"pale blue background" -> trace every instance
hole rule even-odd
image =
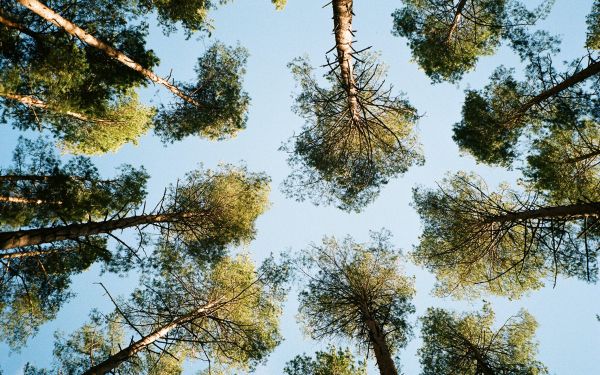
[[[476,72],[467,75],[460,85],[443,84],[434,86],[410,59],[410,54],[404,40],[391,36],[392,12],[401,5],[400,1],[356,0],[354,28],[358,31],[356,48],[372,45],[383,53],[381,58],[390,66],[389,82],[404,93],[423,116],[419,128],[426,156],[426,164],[389,183],[383,190],[379,199],[360,214],[348,214],[331,207],[318,207],[285,199],[278,187],[289,171],[284,153],[277,151],[278,147],[301,127],[303,121],[290,111],[294,83],[285,65],[295,57],[307,53],[315,65],[324,63],[324,53],[333,46],[331,7],[322,8],[326,1],[291,0],[284,11],[276,13],[268,0],[238,0],[214,13],[216,29],[213,37],[230,44],[239,42],[251,52],[245,86],[252,98],[248,127],[235,140],[213,143],[193,138],[165,147],[155,137],[145,136],[137,147],[127,146],[117,153],[94,158],[102,173],[109,176],[120,163],[143,164],[152,177],[149,184],[149,203],[155,202],[167,184],[172,183],[202,162],[206,167],[214,167],[220,162],[236,163],[244,159],[250,170],[267,172],[273,179],[272,208],[257,221],[257,238],[247,248],[258,262],[270,252],[299,250],[327,235],[343,236],[349,233],[362,242],[368,239],[368,231],[386,227],[392,231],[396,245],[407,252],[417,243],[420,227],[419,218],[410,206],[411,188],[417,184],[431,186],[448,171],[475,170],[486,178],[491,185],[518,177],[518,173],[476,165],[470,156],[459,156],[457,147],[451,139],[451,127],[459,118],[465,87],[479,88],[483,86],[493,69],[500,64],[519,67],[519,62],[508,48],[502,48],[496,56],[481,59]],[[538,320],[539,357],[556,375],[600,374],[600,324],[594,317],[600,310],[599,287],[578,281],[559,279],[556,288],[550,286],[518,301],[490,298],[500,321],[522,309],[527,308]],[[101,280],[113,294],[125,294],[135,286],[135,278],[123,279],[108,275],[101,279],[95,266],[88,272],[75,278],[73,288],[79,295],[59,312],[57,320],[43,326],[41,331],[21,353],[10,354],[5,346],[0,346],[0,364],[6,375],[19,374],[27,360],[40,367],[50,365],[54,330],[72,331],[84,323],[91,307],[99,307],[106,312],[111,307],[99,286],[93,283]],[[557,0],[551,16],[539,25],[563,37],[562,52],[557,62],[584,54],[585,16],[591,7],[592,0]],[[186,40],[180,33],[165,37],[154,27],[148,42],[162,60],[156,73],[167,75],[171,69],[177,80],[191,79],[196,59],[212,41]],[[327,343],[316,343],[304,338],[295,320],[297,302],[293,292],[286,306],[282,324],[285,340],[270,357],[266,365],[258,369],[257,374],[281,374],[285,362],[298,354],[325,347]],[[414,301],[420,316],[429,305],[466,310],[479,308],[482,301],[464,302],[433,298],[430,294],[433,283],[432,275],[408,263],[406,273],[416,276],[417,295]],[[416,351],[420,344],[417,330],[416,338],[400,354],[404,374],[418,374],[419,368]],[[4,127],[0,128],[0,163],[7,164],[19,133]],[[172,99],[160,87],[151,87],[142,93],[147,102]],[[196,373],[202,364],[189,365],[187,373]],[[531,7],[539,1],[525,1]],[[377,372],[371,363],[370,374]]]

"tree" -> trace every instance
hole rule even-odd
[[[125,142],[134,142],[149,129],[154,110],[139,103],[134,90],[144,83],[143,77],[132,71],[124,70],[114,61],[95,50],[79,43],[63,31],[39,22],[36,16],[22,8],[13,4],[3,7],[0,16],[2,47],[0,51],[1,78],[0,95],[3,106],[2,113],[3,120],[20,129],[32,129],[48,128],[60,140],[64,148],[72,152],[93,154],[116,150]],[[75,3],[59,1],[54,4],[87,28],[95,30],[98,35],[126,52],[145,66],[152,67],[159,61],[151,51],[147,51],[144,45],[147,28],[144,24],[132,25],[128,23],[129,14],[126,2],[116,1],[100,5],[95,2],[79,1]]]
[[[381,186],[391,178],[406,172],[411,165],[423,162],[413,129],[417,116],[416,111],[406,100],[391,94],[392,88],[385,88],[385,69],[377,63],[375,55],[356,56],[361,52],[352,48],[352,0],[334,0],[332,4],[334,17],[335,53],[334,59],[328,62],[329,71],[325,77],[331,88],[321,88],[312,72],[312,68],[306,59],[295,59],[290,66],[302,90],[296,99],[295,111],[307,121],[300,134],[283,147],[289,154],[288,162],[294,170],[284,184],[286,194],[300,200],[310,198],[315,202],[336,203],[340,209],[358,211],[377,197]]]
[[[144,45],[147,27],[143,21],[137,26],[128,25],[142,14],[146,15],[149,7],[157,7],[161,23],[182,21],[186,27],[197,23],[202,12],[185,15],[194,6],[201,6],[196,2],[177,3],[169,2],[135,2],[121,1],[102,4],[79,1],[75,4],[54,3],[57,12],[36,1],[24,0],[20,3],[32,12],[24,12],[22,8],[10,9],[10,18],[2,16],[0,22],[9,32],[4,50],[7,87],[0,87],[0,96],[7,108],[3,111],[4,119],[16,119],[14,126],[24,129],[37,129],[43,124],[49,127],[63,143],[63,147],[72,152],[93,154],[116,150],[125,142],[134,141],[153,125],[165,141],[178,140],[189,135],[201,135],[215,140],[233,136],[245,126],[249,98],[240,85],[247,54],[242,47],[229,48],[215,42],[198,61],[196,82],[190,83],[175,82],[158,76],[150,69],[159,62],[151,51],[146,51]],[[148,80],[163,85],[182,100],[160,108],[163,113],[154,119],[157,109],[141,106],[133,90]],[[65,76],[47,74],[48,69],[57,70]],[[36,14],[48,22],[41,25]],[[60,48],[55,48],[55,39],[61,42]],[[211,9],[210,2],[201,1]]]
[[[478,161],[494,164],[509,165],[518,154],[517,145],[520,136],[527,130],[534,132],[551,127],[555,119],[560,117],[562,112],[567,111],[585,116],[594,115],[597,110],[597,97],[600,73],[600,62],[592,54],[572,63],[570,68],[571,72],[559,74],[553,66],[551,57],[537,52],[529,57],[530,61],[526,68],[527,81],[519,82],[513,76],[513,71],[502,67],[498,68],[493,74],[488,85],[481,91],[467,90],[462,112],[463,116],[461,122],[454,125],[454,139],[461,148],[471,153]]]
[[[121,210],[127,210],[140,206],[146,195],[145,187],[148,177],[143,168],[137,169],[127,165],[119,167],[120,174],[111,179],[102,179],[89,158],[76,157],[63,164],[48,142],[43,137],[34,141],[20,138],[13,154],[13,165],[0,172],[0,223],[4,228],[37,227],[46,226],[61,222],[83,221],[91,219],[98,220]]]
[[[59,337],[55,346],[56,369],[68,373],[101,374],[113,371],[135,374],[144,373],[144,368],[158,374],[155,366],[171,366],[175,371],[166,373],[179,373],[184,359],[202,359],[216,365],[226,365],[244,370],[253,368],[256,364],[261,363],[281,340],[278,324],[288,271],[286,263],[278,265],[269,259],[258,270],[246,255],[224,257],[212,264],[197,263],[193,257],[186,257],[184,262],[173,268],[171,264],[167,273],[160,269],[142,280],[144,287],[133,292],[128,301],[115,302],[116,310],[102,326],[92,320],[92,330],[88,324],[65,340]],[[139,338],[127,344],[123,342],[123,335],[118,332],[125,328]],[[155,362],[145,360],[149,355]]]
[[[0,233],[0,249],[18,249],[12,252],[0,254],[0,258],[9,254],[20,253],[20,248],[24,247],[92,237],[104,234],[116,239],[112,232],[128,228],[136,228],[140,231],[149,226],[156,227],[167,235],[187,241],[197,241],[209,247],[223,247],[229,244],[249,240],[254,236],[254,221],[268,206],[268,179],[264,175],[249,173],[243,168],[224,166],[221,171],[216,172],[199,170],[188,173],[183,184],[170,187],[165,196],[151,212],[129,213],[139,207],[134,207],[127,210],[107,213],[104,220],[97,221],[75,222],[59,225]]]
[[[415,261],[432,271],[438,279],[437,291],[443,294],[466,295],[477,295],[483,291],[515,298],[532,289],[537,289],[544,285],[544,280],[560,275],[568,277],[573,276],[593,282],[597,280],[600,203],[583,201],[560,205],[548,205],[544,196],[531,191],[516,192],[504,184],[498,192],[490,192],[482,179],[474,175],[459,173],[443,180],[436,190],[417,188],[414,193],[414,203],[423,222],[424,228],[419,244],[413,254]]]
[[[321,246],[313,245],[302,258],[303,271],[309,280],[299,296],[300,306],[300,317],[309,336],[316,340],[326,337],[338,337],[354,341],[362,348],[368,351],[373,351],[381,374],[398,374],[392,355],[406,344],[411,334],[411,326],[407,319],[415,310],[410,300],[414,294],[413,284],[411,279],[401,274],[399,270],[399,255],[392,249],[387,232],[372,234],[372,243],[364,244],[355,243],[350,237],[339,243],[333,238],[325,238]]]
[[[520,2],[513,0],[409,0],[404,2],[404,7],[393,12],[394,23],[393,34],[407,38],[414,59],[425,72],[434,82],[447,81],[455,82],[461,79],[464,74],[474,69],[479,57],[494,54],[502,39],[515,40],[522,35],[524,26],[533,24],[548,13],[553,1],[544,1],[536,10],[528,11]]]
[[[426,375],[445,375],[453,374],[476,375],[497,375],[501,374],[522,375],[540,375],[548,373],[544,365],[535,359],[538,345],[532,341],[537,327],[536,319],[524,310],[506,320],[499,329],[493,329],[494,314],[489,304],[485,304],[481,312],[460,315],[441,309],[429,308],[426,315],[421,318],[423,345],[419,350],[420,361],[423,367],[421,374]]]
[[[356,363],[355,358],[349,349],[342,350],[332,346],[326,351],[316,351],[314,359],[306,355],[299,355],[287,363],[283,371],[288,375],[367,375],[366,364],[362,362]]]

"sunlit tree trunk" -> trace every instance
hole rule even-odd
[[[214,308],[217,303],[213,302],[201,307],[187,314],[177,318],[157,329],[116,353],[100,363],[92,367],[83,373],[83,375],[103,375],[114,369],[127,360],[165,336],[172,330],[181,325],[204,316],[209,311]]]
[[[143,225],[148,225],[166,222],[172,222],[186,217],[186,213],[175,213],[171,214],[142,215],[104,221],[98,222],[90,222],[79,224],[72,224],[46,228],[30,229],[0,233],[0,249],[8,249],[26,246],[36,245],[71,239],[75,239],[86,236],[109,233],[115,230],[128,228]]]
[[[573,218],[596,217],[600,217],[600,202],[594,202],[590,203],[583,203],[559,206],[545,207],[518,212],[512,212],[491,217],[486,219],[485,222],[494,223],[515,222],[520,221],[540,219],[558,219]]]
[[[447,43],[449,44],[453,35],[457,29],[459,24],[460,24],[462,17],[462,13],[465,6],[467,2],[467,0],[460,0],[456,7],[456,10],[454,15],[453,20],[448,33],[447,39]]]
[[[352,45],[353,41],[352,18],[353,0],[333,0],[332,5],[333,9],[334,29],[335,38],[338,62],[340,68],[342,83],[345,89],[348,103],[353,118],[357,119],[360,115],[360,110],[358,102],[358,91],[356,86],[353,68],[353,61],[352,57],[353,51]]]
[[[398,375],[398,373],[390,351],[384,335],[376,321],[369,319],[366,323],[369,333],[369,335],[376,359],[377,364],[381,375]]]

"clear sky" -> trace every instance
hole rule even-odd
[[[145,136],[138,146],[126,146],[117,153],[93,158],[102,173],[109,176],[118,164],[144,165],[150,174],[148,203],[155,202],[165,187],[202,163],[211,169],[221,162],[237,163],[243,160],[252,171],[264,171],[272,177],[272,208],[257,221],[257,238],[246,248],[258,262],[270,252],[299,250],[327,235],[344,236],[349,234],[359,241],[368,241],[368,231],[385,227],[393,233],[395,245],[407,252],[417,243],[421,228],[418,216],[410,205],[412,187],[417,185],[432,186],[449,171],[465,170],[480,173],[492,187],[501,181],[514,181],[518,173],[476,164],[470,156],[461,156],[451,138],[451,126],[459,120],[465,88],[482,88],[495,67],[501,64],[519,68],[519,62],[510,50],[503,48],[494,56],[481,59],[476,71],[467,75],[459,85],[443,84],[433,85],[411,60],[405,40],[391,36],[393,10],[401,6],[400,0],[356,0],[354,26],[357,31],[357,49],[372,45],[390,69],[388,80],[397,91],[402,91],[423,116],[418,127],[426,158],[426,166],[413,168],[405,175],[390,182],[376,201],[359,214],[349,214],[332,207],[316,207],[307,202],[300,203],[284,198],[278,187],[289,172],[285,154],[277,150],[281,144],[301,128],[303,121],[290,111],[295,84],[286,66],[294,57],[307,54],[316,66],[325,62],[324,54],[334,45],[331,7],[323,7],[327,1],[290,0],[285,10],[277,13],[268,0],[237,0],[213,13],[216,29],[212,38],[231,44],[239,43],[251,52],[244,85],[252,99],[247,128],[234,140],[212,142],[191,138],[165,147],[153,136]],[[555,287],[550,285],[517,301],[489,297],[500,321],[526,307],[538,320],[539,359],[547,365],[554,375],[600,374],[600,323],[594,317],[600,310],[600,288],[575,280],[559,280]],[[0,346],[0,364],[6,375],[19,374],[27,360],[38,366],[48,365],[51,360],[54,330],[71,332],[84,323],[91,308],[109,311],[111,306],[97,282],[101,281],[114,294],[126,294],[136,286],[136,277],[121,279],[111,275],[100,276],[98,266],[76,277],[72,287],[78,295],[61,310],[56,320],[43,326],[39,334],[19,353],[10,354],[5,346]],[[584,54],[585,16],[591,8],[592,0],[557,0],[552,12],[539,26],[562,36],[562,53],[555,61],[571,59]],[[193,77],[193,65],[212,40],[185,39],[182,34],[162,35],[159,29],[153,28],[148,43],[162,60],[157,72],[165,77],[172,69],[174,78],[181,81]],[[269,358],[267,364],[257,370],[258,374],[281,374],[285,362],[301,352],[311,353],[326,346],[326,342],[316,343],[304,338],[295,318],[298,305],[293,291],[286,305],[282,326],[285,340]],[[416,316],[422,315],[427,307],[438,306],[466,311],[480,308],[483,301],[457,301],[432,297],[433,276],[408,263],[405,271],[416,277]],[[417,329],[415,337],[400,356],[404,373],[410,375],[420,373],[416,350],[421,345]],[[6,127],[0,128],[0,165],[7,165],[19,133]],[[149,87],[142,95],[147,102],[169,101],[171,97],[158,87]],[[186,373],[194,374],[201,365],[189,365]],[[525,1],[530,6],[538,5],[539,1]]]

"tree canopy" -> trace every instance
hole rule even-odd
[[[528,291],[542,287],[546,280],[562,276],[572,276],[595,282],[598,276],[598,218],[600,214],[600,204],[596,202],[581,202],[554,206],[542,196],[531,191],[517,191],[504,185],[497,191],[491,191],[480,177],[472,174],[458,173],[443,180],[437,189],[416,188],[414,194],[414,204],[423,221],[424,229],[413,255],[416,262],[434,273],[438,281],[438,290],[441,294],[474,295],[485,292],[512,297],[518,297]]]
[[[487,303],[481,312],[462,314],[458,314],[437,308],[429,308],[426,314],[421,318],[423,345],[419,350],[419,355],[422,366],[422,375],[448,375],[452,374],[481,375],[512,374],[517,375],[540,375],[549,373],[544,365],[536,359],[537,345],[533,340],[537,324],[533,316],[523,310],[506,320],[497,330],[494,326],[494,313]]]
[[[414,59],[424,71],[434,82],[447,81],[455,82],[461,79],[464,74],[473,70],[480,57],[494,54],[503,39],[518,40],[523,34],[525,26],[532,25],[540,18],[545,16],[549,11],[553,1],[545,1],[534,10],[528,10],[517,0],[409,0],[404,2],[404,7],[393,13],[394,23],[393,31],[394,35],[407,38]]]
[[[326,351],[316,351],[314,358],[306,355],[299,355],[287,363],[283,371],[287,375],[367,375],[366,367],[364,362],[357,362],[349,349],[344,350],[332,346]]]
[[[412,331],[409,316],[415,310],[411,302],[414,292],[412,279],[402,274],[399,268],[399,256],[390,243],[388,233],[373,233],[371,242],[366,244],[356,243],[350,236],[339,242],[334,238],[324,238],[322,245],[314,245],[306,251],[301,260],[302,272],[308,275],[307,282],[299,295],[300,305],[300,318],[308,335],[313,339],[332,338],[337,337],[353,341],[360,349],[374,352],[381,374],[398,374],[392,355],[398,350],[405,346]]]

